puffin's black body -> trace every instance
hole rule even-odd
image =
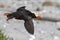
[[[13,13],[8,15],[7,18],[11,19],[14,18],[20,20],[24,20],[25,21],[24,25],[26,29],[30,34],[34,34],[34,25],[32,19],[32,18],[36,18],[35,14],[31,12],[30,11],[25,9],[25,6],[18,8],[15,13],[14,11]]]

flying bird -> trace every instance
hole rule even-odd
[[[4,13],[4,15],[8,17],[7,18],[6,20],[8,21],[13,18],[20,20],[24,20],[25,21],[24,24],[25,27],[28,32],[29,33],[33,35],[34,33],[34,25],[32,19],[34,18],[41,19],[41,16],[37,16],[33,13],[30,11],[24,8],[26,7],[24,6],[21,7],[16,10],[16,12],[12,12],[11,14],[9,13]]]

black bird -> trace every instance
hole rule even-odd
[[[41,17],[42,16],[37,16],[33,13],[26,9],[25,10],[25,6],[19,8],[15,11],[17,12],[12,12],[11,14],[7,13],[3,14],[7,16],[7,21],[13,18],[20,20],[24,20],[25,21],[24,25],[26,29],[30,34],[34,34],[34,25],[32,19],[32,18],[36,18],[40,19]]]

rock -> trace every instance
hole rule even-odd
[[[57,4],[53,2],[51,2],[47,1],[49,2],[45,2],[41,5],[44,6],[55,6]]]
[[[2,4],[1,3],[0,8],[6,8],[4,7],[9,8],[12,7],[10,5]]]
[[[6,6],[2,4],[1,3],[0,8],[4,8]]]
[[[40,11],[40,8],[38,7],[37,6],[36,11]]]
[[[57,28],[58,31],[60,31],[60,28]]]

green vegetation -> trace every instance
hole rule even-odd
[[[4,34],[0,28],[0,40],[13,40],[13,38],[11,38],[4,36]]]
[[[0,40],[4,40],[5,38],[4,33],[3,35],[2,30],[0,30]]]

